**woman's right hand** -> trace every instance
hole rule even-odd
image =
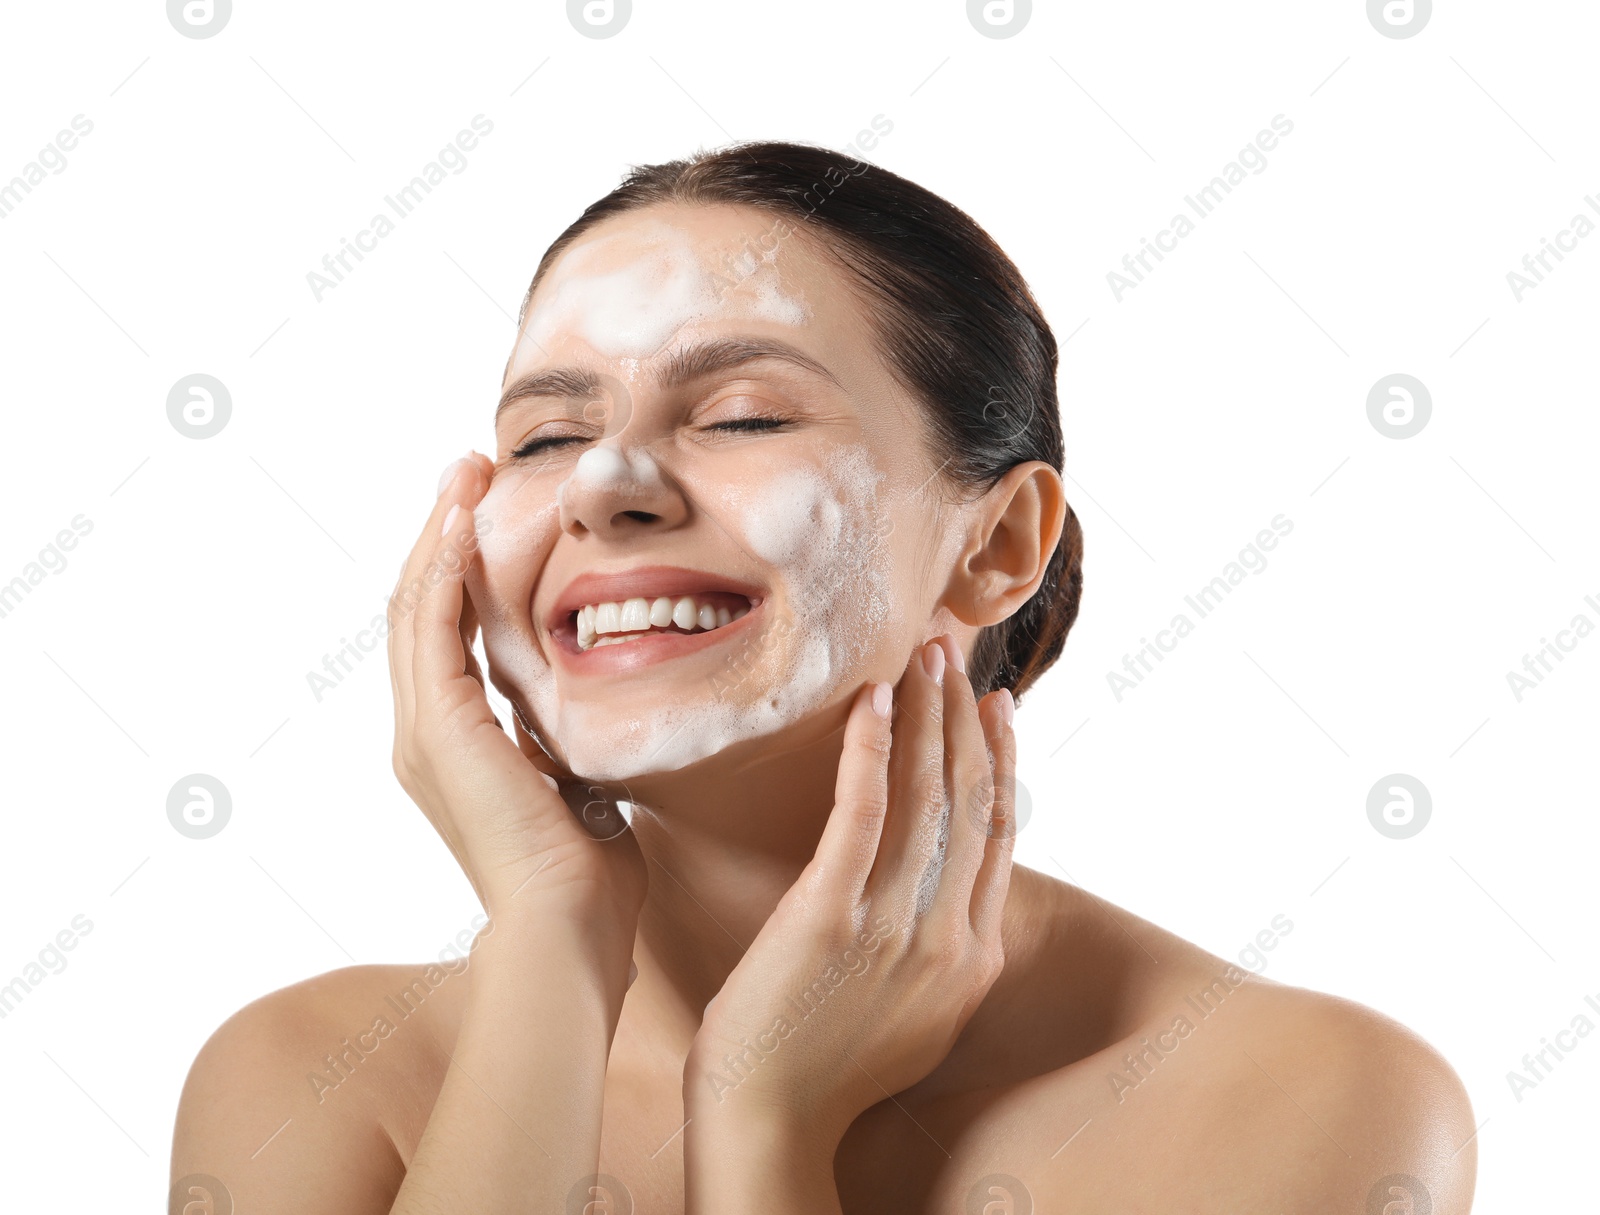
[[[547,927],[554,916],[564,918],[592,945],[629,957],[647,880],[646,866],[636,840],[615,805],[559,767],[531,738],[524,750],[504,731],[490,709],[472,646],[478,619],[463,582],[467,567],[479,557],[472,511],[486,492],[494,469],[487,457],[474,453],[448,468],[439,497],[410,554],[389,606],[388,656],[395,703],[394,769],[400,783],[452,850],[492,920],[525,912]]]

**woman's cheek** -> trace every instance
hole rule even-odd
[[[790,646],[778,651],[787,661],[775,677],[805,691],[792,699],[797,708],[813,709],[863,670],[875,639],[891,617],[892,551],[883,525],[880,486],[885,477],[863,445],[848,445],[828,449],[814,462],[794,463],[753,483],[731,488],[724,499],[732,507],[723,524],[743,547],[772,570],[790,630]]]
[[[497,475],[475,510],[480,558],[469,572],[468,585],[491,593],[477,606],[501,608],[513,618],[528,608],[538,563],[548,551],[556,524],[556,506],[551,494],[532,484],[528,474],[511,469]],[[514,594],[514,601],[503,598]]]
[[[466,587],[476,609],[495,686],[536,714],[553,696],[553,677],[548,663],[535,646],[532,631],[531,598],[540,563],[548,552],[556,525],[556,504],[545,495],[537,499],[526,475],[502,473],[494,481],[475,511],[480,538],[478,559],[467,570]]]

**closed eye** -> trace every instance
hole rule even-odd
[[[787,419],[757,416],[751,416],[715,423],[707,427],[708,430],[717,430],[752,431],[776,429],[790,424]]]
[[[755,416],[733,419],[709,425],[703,429],[755,433],[778,429],[790,424],[788,419]],[[559,435],[530,439],[512,452],[512,459],[522,459],[564,444],[587,442],[590,438],[580,435]]]
[[[568,443],[586,441],[583,436],[569,435],[547,437],[538,439],[531,439],[512,452],[512,459],[522,459],[556,446]]]

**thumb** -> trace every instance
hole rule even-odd
[[[533,731],[524,718],[520,706],[512,701],[512,735],[519,749],[534,767],[560,785],[572,784],[577,778],[561,764]]]

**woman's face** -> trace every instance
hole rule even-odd
[[[846,276],[785,222],[751,207],[673,205],[639,210],[605,221],[561,254],[533,295],[504,383],[494,480],[478,509],[482,559],[469,572],[468,589],[480,616],[493,680],[553,755],[578,777],[611,782],[684,768],[740,741],[777,736],[842,703],[867,679],[896,680],[912,646],[955,623],[939,602],[961,542],[959,509],[943,501],[918,404],[895,382],[872,340],[868,312]]]

